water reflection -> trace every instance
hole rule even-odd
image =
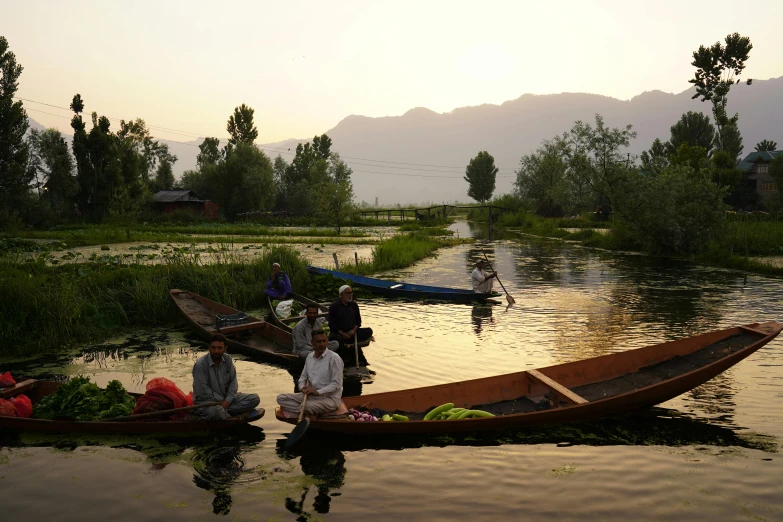
[[[329,493],[335,490],[339,490],[344,484],[347,470],[345,466],[346,460],[342,452],[333,448],[325,447],[317,451],[304,453],[299,456],[299,463],[303,473],[314,480],[316,494],[312,502],[312,508],[316,513],[323,514],[329,513],[332,495],[339,497],[340,493]],[[285,506],[288,511],[298,516],[296,520],[304,521],[310,518],[305,502],[313,486],[309,484],[303,484],[301,493],[298,498],[286,497]],[[278,457],[289,460],[296,459],[295,455],[282,450],[282,446],[278,445]]]
[[[471,316],[474,331],[477,337],[481,337],[481,332],[485,325],[494,325],[494,320],[492,316],[493,312],[491,304],[477,304],[472,307]]]

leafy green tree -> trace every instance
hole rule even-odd
[[[282,156],[278,154],[273,163],[273,173],[274,181],[277,191],[275,202],[275,206],[278,208],[283,208],[287,207],[287,195],[285,182],[286,170],[288,169],[289,165],[286,160],[282,158]]]
[[[708,168],[709,162],[707,151],[704,147],[691,145],[687,142],[683,142],[671,157],[671,165],[689,166],[695,172]]]
[[[169,158],[176,158],[176,156],[167,155],[169,157],[161,159],[156,172],[155,178],[151,186],[151,189],[153,193],[163,190],[170,190],[174,187],[175,179],[172,166],[173,162]]]
[[[254,124],[254,109],[244,104],[234,109],[234,114],[228,119],[227,130],[230,136],[229,141],[229,145],[236,145],[239,143],[252,143],[258,138],[258,131]]]
[[[771,161],[768,171],[770,175],[774,180],[777,187],[777,190],[780,203],[783,203],[783,155],[779,155]]]
[[[557,142],[545,141],[543,145],[532,154],[523,156],[520,160],[520,164],[515,183],[517,195],[524,201],[530,203],[539,215],[548,216],[557,214],[559,210],[570,209],[573,205],[568,174],[568,160],[561,144]]]
[[[495,188],[496,176],[499,169],[495,166],[494,159],[487,151],[480,151],[469,163],[466,168],[464,180],[469,183],[468,196],[482,204],[491,198]]]
[[[318,186],[318,202],[319,214],[330,222],[336,229],[339,236],[341,229],[355,210],[353,189],[351,180],[352,170],[342,161],[338,153],[331,153],[328,170],[328,179],[321,182]]]
[[[295,156],[290,164],[286,167],[280,192],[284,195],[278,201],[278,208],[285,210],[295,210],[304,214],[310,214],[319,212],[317,189],[322,183],[329,180],[329,169],[331,140],[326,134],[319,136],[315,136],[312,142],[301,143],[297,145]]]
[[[692,65],[697,68],[694,78],[688,81],[697,87],[693,99],[700,97],[702,101],[710,101],[713,106],[713,115],[717,128],[717,148],[732,153],[724,141],[727,137],[724,128],[731,125],[736,126],[738,119],[738,113],[729,119],[727,112],[727,97],[733,84],[741,82],[736,77],[741,75],[750,52],[753,47],[749,38],[740,36],[737,32],[725,37],[725,45],[718,42],[709,47],[701,46],[694,52]],[[752,79],[747,79],[747,85],[751,85]]]
[[[24,68],[16,62],[15,54],[9,51],[9,43],[5,37],[0,36],[0,212],[24,210],[20,207],[30,189],[30,184],[33,178],[34,171],[28,168],[29,149],[24,137],[28,127],[28,120],[22,102],[13,100],[18,87],[18,80]]]
[[[47,203],[55,214],[62,218],[70,216],[74,208],[74,198],[78,190],[78,186],[74,173],[74,160],[61,133],[55,129],[48,129],[40,132],[31,129],[29,139],[31,155],[36,158],[36,178],[39,182],[41,189],[39,193],[41,199]]]
[[[656,137],[649,151],[643,151],[641,155],[642,167],[644,175],[657,175],[670,165],[669,153],[668,148],[670,145],[669,141],[665,143]]]
[[[777,151],[777,144],[775,141],[769,140],[764,139],[755,146],[755,150],[760,152],[763,151]]]
[[[744,148],[742,136],[736,123],[729,123],[721,128],[718,134],[722,145],[719,150],[725,151],[734,161],[736,165],[741,161]]]
[[[332,142],[331,138],[324,134],[320,136],[315,136],[312,141],[315,152],[321,159],[328,160],[330,159],[331,148]]]
[[[200,151],[197,157],[197,166],[200,168],[209,165],[214,165],[223,159],[223,153],[219,148],[219,138],[207,137],[199,146]]]
[[[227,158],[218,164],[203,168],[200,173],[201,179],[194,180],[201,187],[191,186],[187,187],[198,191],[199,195],[217,202],[227,219],[233,221],[242,213],[270,209],[274,201],[275,192],[272,163],[266,155],[253,144],[238,143]]]
[[[689,111],[682,115],[679,121],[672,126],[670,130],[671,134],[670,140],[667,144],[667,150],[669,155],[674,154],[681,145],[686,143],[692,146],[701,147],[705,149],[707,155],[711,155],[714,144],[716,131],[714,125],[710,122],[709,117],[699,112]]]

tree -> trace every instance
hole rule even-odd
[[[677,165],[688,166],[695,172],[708,168],[709,162],[707,151],[704,147],[691,145],[687,142],[683,142],[677,149],[670,159],[672,165]]]
[[[729,123],[721,128],[718,134],[721,145],[720,150],[725,151],[734,161],[736,165],[741,161],[744,148],[742,136],[736,123]]]
[[[532,154],[522,156],[515,183],[517,195],[525,201],[530,202],[534,207],[539,215],[548,216],[562,215],[562,210],[574,206],[570,186],[567,158],[561,143],[547,141]]]
[[[48,203],[52,210],[60,217],[67,217],[73,212],[74,204],[74,198],[78,190],[78,186],[74,173],[74,160],[61,133],[55,129],[48,129],[41,132],[32,129],[29,137],[31,157],[36,157],[36,178],[40,184],[41,189],[39,193],[42,200]]]
[[[243,104],[234,109],[234,114],[228,119],[227,130],[230,136],[229,141],[229,145],[236,145],[239,143],[253,143],[258,136],[258,131],[254,124],[253,117],[255,110]]]
[[[209,165],[215,165],[223,158],[223,154],[219,148],[219,138],[207,137],[199,146],[200,151],[197,157],[197,166],[200,168]]]
[[[649,151],[643,151],[641,155],[642,167],[644,175],[657,175],[669,166],[670,162],[668,149],[670,142],[663,143],[660,139],[656,138],[653,143]]]
[[[783,155],[779,155],[771,161],[769,168],[769,174],[774,180],[777,187],[777,191],[780,203],[783,203]]]
[[[763,151],[777,151],[777,144],[775,141],[769,140],[764,139],[755,146],[755,150],[760,152]]]
[[[28,127],[28,120],[22,102],[13,100],[18,88],[18,80],[24,68],[16,62],[15,54],[9,51],[9,43],[5,37],[0,36],[0,212],[21,210],[21,205],[30,189],[30,183],[33,178],[33,171],[28,168],[29,149],[24,137]]]
[[[229,156],[223,162],[203,168],[200,172],[204,179],[197,182],[205,188],[187,187],[200,190],[199,194],[213,200],[220,205],[222,213],[230,220],[235,220],[240,213],[270,209],[274,201],[275,192],[272,163],[266,155],[253,144],[238,143]]]
[[[354,211],[353,197],[354,197],[351,179],[352,171],[340,158],[339,154],[331,152],[329,160],[328,179],[320,183],[318,187],[318,197],[319,213],[336,227],[339,236],[341,232],[341,228]]]
[[[278,201],[278,208],[289,210],[295,209],[304,214],[309,214],[318,211],[319,204],[316,190],[322,183],[329,180],[329,167],[331,140],[326,134],[319,136],[315,136],[312,142],[301,143],[297,145],[295,156],[290,164],[286,168],[282,187],[280,191],[285,196]]]
[[[701,101],[710,101],[713,106],[713,114],[718,131],[717,144],[719,149],[728,151],[724,142],[724,127],[737,124],[738,113],[729,119],[726,111],[728,94],[732,86],[741,80],[735,78],[741,74],[745,67],[745,63],[749,58],[750,51],[753,47],[749,38],[740,36],[737,32],[725,37],[725,46],[718,41],[710,47],[700,46],[698,50],[694,52],[692,65],[697,68],[695,75],[689,82],[695,85],[696,91],[692,98],[701,97]],[[752,79],[747,79],[747,85],[752,85]]]
[[[666,149],[671,156],[682,144],[686,143],[692,146],[703,147],[710,156],[714,145],[715,135],[716,131],[714,125],[710,122],[709,117],[699,112],[689,111],[682,115],[679,121],[670,128],[671,136]]]
[[[469,183],[468,196],[482,204],[491,198],[495,188],[496,176],[499,169],[495,166],[493,157],[486,151],[480,151],[469,163],[466,168],[464,180]]]

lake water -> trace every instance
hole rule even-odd
[[[275,394],[293,389],[293,377],[283,368],[236,356],[241,391],[258,393],[268,414],[242,433],[198,438],[5,436],[0,455],[0,491],[5,491],[0,520],[211,520],[220,515],[232,520],[354,520],[367,517],[392,520],[783,520],[783,495],[779,494],[783,460],[778,453],[783,434],[783,341],[776,339],[746,360],[706,384],[656,408],[584,424],[524,430],[485,436],[436,437],[365,440],[311,435],[290,455],[280,448],[291,426],[274,420]],[[635,255],[619,255],[590,250],[565,242],[515,236],[487,238],[487,232],[463,222],[456,225],[461,237],[476,235],[478,242],[441,251],[439,256],[389,275],[404,281],[467,288],[473,263],[485,251],[517,305],[463,305],[374,299],[360,302],[365,325],[373,327],[377,341],[365,351],[376,381],[351,393],[374,393],[506,373],[617,352],[720,328],[783,318],[780,280]],[[164,375],[190,391],[190,367],[205,347],[180,324],[167,330],[139,331],[71,355],[8,363],[6,367],[19,375],[45,377],[85,374],[101,385],[118,378],[129,391],[143,391],[147,380]]]

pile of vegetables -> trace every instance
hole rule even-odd
[[[100,389],[95,383],[91,383],[88,377],[76,377],[61,385],[55,393],[45,397],[34,406],[33,417],[43,419],[53,419],[59,417],[71,418],[81,421],[91,421],[131,415],[136,402],[134,398],[128,394],[121,383],[116,380],[110,381],[105,390]]]
[[[382,416],[381,420],[384,421],[407,421],[410,419],[409,418],[403,415],[397,414],[387,414]]]
[[[494,415],[488,412],[481,410],[477,410],[462,408],[454,408],[454,403],[447,403],[433,409],[425,415],[423,420],[427,421],[432,420],[456,420],[485,417],[494,417]]]
[[[352,420],[366,422],[372,422],[379,421],[379,419],[371,414],[367,412],[362,412],[355,409],[350,409],[347,415],[349,420]]]

